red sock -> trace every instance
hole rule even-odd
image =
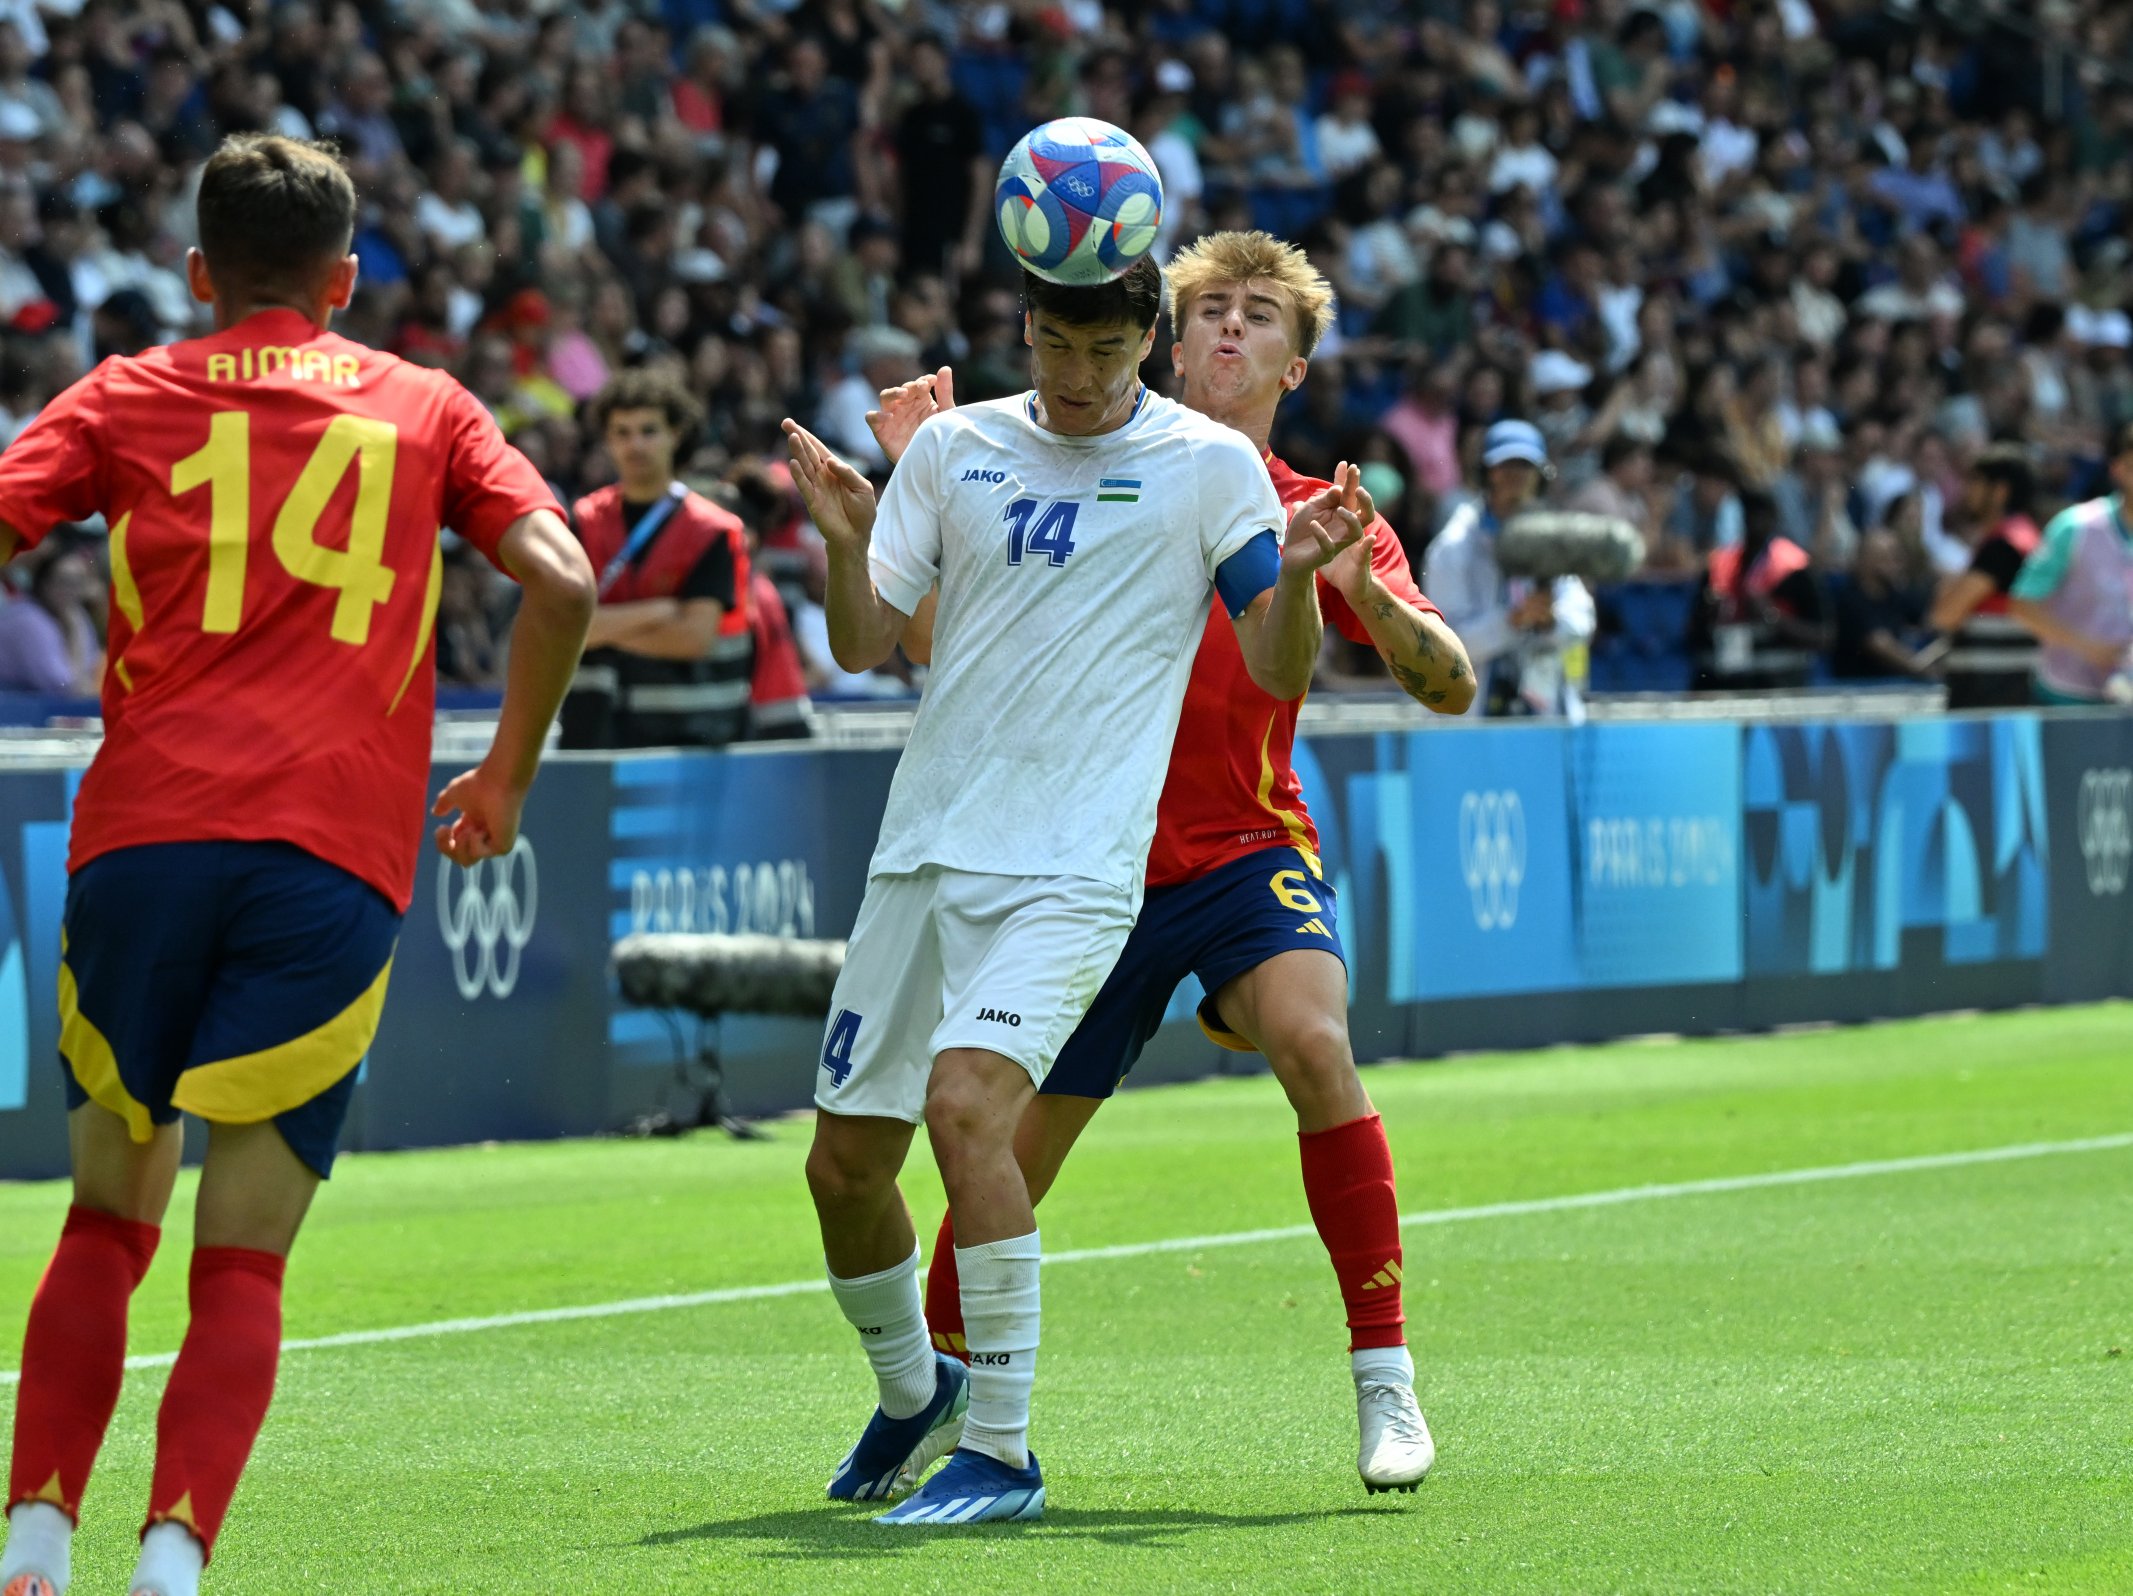
[[[78,1521],[81,1497],[118,1399],[123,1377],[129,1300],[151,1263],[160,1235],[158,1227],[78,1206],[69,1210],[57,1249],[34,1296],[26,1329],[15,1417],[8,1507],[33,1500],[53,1503]]]
[[[934,1346],[938,1351],[954,1356],[967,1364],[970,1356],[966,1340],[951,1218],[944,1214],[929,1265],[925,1291],[925,1315]]]
[[[275,1381],[282,1324],[281,1299],[285,1259],[278,1254],[242,1248],[200,1247],[193,1253],[190,1282],[190,1322],[160,1409],[148,1524],[177,1521],[192,1531],[210,1553],[270,1404]]]
[[[1314,1223],[1331,1257],[1345,1304],[1353,1351],[1404,1345],[1400,1227],[1391,1155],[1380,1117],[1374,1114],[1328,1130],[1299,1135],[1304,1188]]]

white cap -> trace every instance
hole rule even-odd
[[[1536,395],[1546,396],[1566,391],[1581,391],[1593,381],[1592,368],[1559,350],[1545,350],[1535,355],[1530,364],[1529,373]]]
[[[678,251],[671,257],[669,268],[676,281],[689,284],[711,284],[723,281],[729,272],[720,256],[708,249],[697,247]]]
[[[1158,90],[1165,94],[1186,94],[1192,91],[1195,81],[1191,68],[1185,62],[1174,59],[1166,59],[1157,66],[1155,73],[1155,83]]]

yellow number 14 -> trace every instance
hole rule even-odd
[[[338,592],[331,629],[334,640],[359,647],[368,641],[374,609],[391,598],[396,576],[382,561],[397,451],[397,429],[389,422],[345,413],[334,416],[275,517],[271,540],[274,551],[291,578]],[[235,633],[242,620],[251,522],[250,415],[233,409],[213,414],[207,444],[171,467],[171,493],[177,498],[204,486],[210,491],[209,565],[200,626],[208,633]],[[319,522],[352,462],[359,471],[347,549],[327,548],[316,539]]]

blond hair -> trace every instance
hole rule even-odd
[[[1308,358],[1335,320],[1333,288],[1301,249],[1262,231],[1231,231],[1208,234],[1177,252],[1165,270],[1171,294],[1174,322],[1199,295],[1216,288],[1257,281],[1269,285],[1276,296],[1287,302],[1296,352]]]

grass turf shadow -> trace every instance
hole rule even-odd
[[[806,1560],[872,1557],[972,1535],[1058,1536],[1122,1546],[1149,1547],[1169,1544],[1179,1537],[1203,1532],[1282,1527],[1343,1517],[1399,1514],[1401,1507],[1353,1505],[1325,1512],[1226,1513],[1179,1509],[1094,1509],[1048,1508],[1043,1519],[1030,1523],[965,1526],[880,1526],[873,1523],[874,1503],[861,1512],[828,1507],[749,1515],[647,1534],[634,1544],[642,1548],[662,1548],[704,1541],[752,1541],[773,1543],[759,1552],[769,1558]]]

